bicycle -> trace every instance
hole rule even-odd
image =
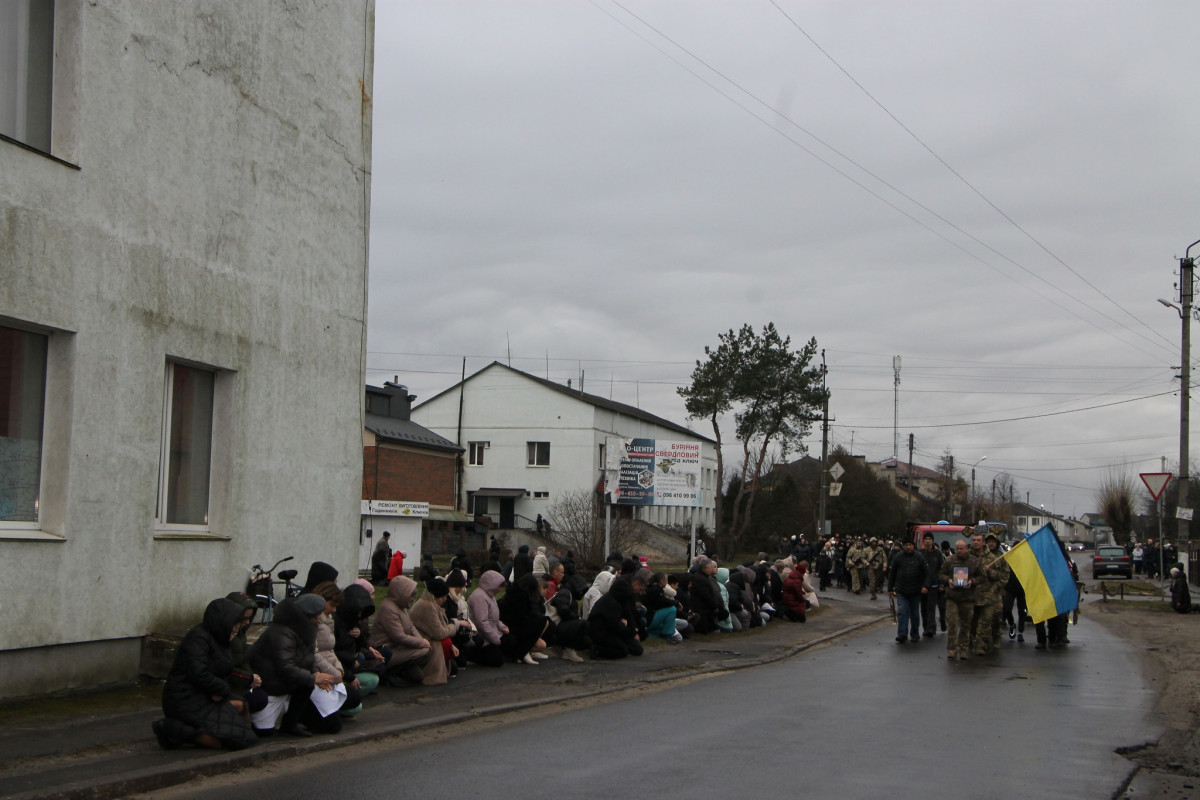
[[[273,579],[274,570],[283,563],[294,559],[291,555],[280,560],[266,571],[258,564],[253,565],[244,591],[255,603],[261,613],[260,623],[268,623],[272,620],[275,607],[279,604],[275,597],[275,585],[280,584],[284,585],[284,599],[298,596],[302,587],[292,582],[297,575],[297,570],[292,569],[284,570],[278,573],[277,579]]]

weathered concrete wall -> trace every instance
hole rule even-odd
[[[369,208],[373,2],[246,3],[236,0],[84,2],[59,0],[53,152],[79,169],[0,141],[0,321],[51,331],[39,531],[0,530],[0,697],[10,694],[8,661],[51,650],[5,652],[20,648],[138,636],[193,625],[209,599],[243,587],[248,566],[293,554],[302,577],[310,560],[325,560],[352,574],[356,565],[362,459],[362,395]],[[166,360],[177,359],[219,369],[208,538],[168,538],[155,526]]]

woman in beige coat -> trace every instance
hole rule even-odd
[[[430,642],[432,653],[429,667],[427,665],[423,685],[438,685],[447,683],[449,671],[449,662],[458,655],[458,651],[450,641],[461,625],[470,623],[451,622],[447,617],[444,607],[449,591],[446,582],[439,577],[426,582],[426,591],[412,607],[411,618],[414,625],[420,634]],[[435,666],[432,662],[437,662],[435,669],[429,668]]]

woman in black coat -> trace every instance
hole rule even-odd
[[[592,643],[592,653],[594,657],[610,659],[624,658],[628,655],[639,656],[643,654],[643,648],[638,639],[634,625],[629,624],[627,608],[636,601],[634,587],[629,580],[614,580],[608,592],[595,603],[588,618],[589,632]]]
[[[549,626],[539,581],[531,574],[526,574],[513,584],[498,603],[500,619],[509,629],[509,636],[502,637],[501,648],[506,658],[530,664],[536,663],[531,650],[543,651],[547,645],[542,638]]]
[[[338,676],[315,671],[316,618],[325,612],[325,599],[313,594],[304,594],[297,598],[287,598],[276,607],[272,622],[250,649],[250,662],[254,672],[260,676],[263,689],[269,696],[268,707],[254,717],[255,729],[262,735],[270,735],[286,698],[287,710],[283,713],[281,730],[302,737],[312,736],[312,729],[325,733],[337,733],[341,728],[341,719],[336,712],[323,718],[311,700],[313,688],[331,689],[338,681]]]
[[[245,718],[243,701],[236,698],[228,680],[234,667],[229,643],[242,626],[243,608],[230,600],[219,598],[208,603],[202,622],[187,633],[178,650],[163,690],[162,705],[165,719],[153,723],[152,728],[161,747],[171,749],[188,742],[207,748],[237,750],[255,744],[258,738]]]

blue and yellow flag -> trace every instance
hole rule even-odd
[[[1078,604],[1078,591],[1074,578],[1053,530],[1047,524],[1028,536],[1003,555],[1025,590],[1027,608],[1034,623],[1041,622],[1077,608]]]

